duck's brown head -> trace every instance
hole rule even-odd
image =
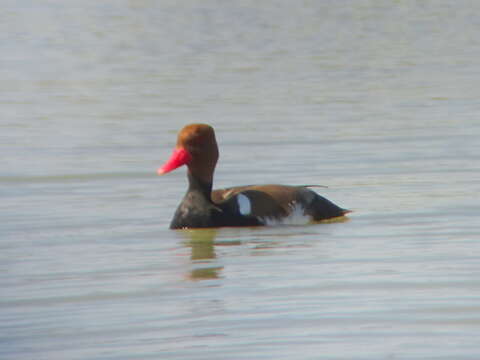
[[[212,183],[214,170],[219,156],[217,144],[213,127],[206,124],[191,124],[186,126],[179,132],[176,146],[169,160],[161,167],[156,171],[160,175],[167,173],[183,165],[187,165],[189,171],[193,176],[202,181],[208,183]]]

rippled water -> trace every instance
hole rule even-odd
[[[33,2],[4,1],[0,22],[0,137],[1,143],[0,190],[0,359],[477,359],[480,355],[480,234],[479,225],[480,84],[479,3],[471,1],[399,1],[388,3],[365,1],[241,2],[203,1]],[[217,187],[255,183],[322,184],[330,186],[318,192],[340,205],[354,210],[348,221],[320,225],[186,231],[170,231],[167,225],[186,188],[184,169],[160,178],[154,172],[170,154],[178,129],[188,122],[208,122],[216,128],[221,154],[215,179]]]

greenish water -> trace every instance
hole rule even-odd
[[[477,359],[480,327],[480,241],[479,220],[480,87],[478,3],[466,1],[398,1],[390,3],[363,1],[303,1],[227,2],[209,1],[182,1],[59,2],[5,1],[0,19],[0,138],[1,144],[0,189],[0,359],[442,359]],[[181,231],[170,231],[167,226],[186,188],[184,169],[159,178],[154,171],[169,157],[177,132],[185,123],[202,121],[215,126],[221,154],[215,181],[217,187],[255,183],[324,184],[317,191],[341,206],[354,210],[348,221],[321,225]]]

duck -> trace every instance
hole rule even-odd
[[[301,218],[306,223],[314,223],[336,218],[343,217],[351,211],[340,207],[311,189],[312,185],[304,185],[300,186],[275,184],[255,185],[248,185],[212,190],[214,173],[219,156],[219,152],[214,129],[211,125],[200,123],[194,123],[185,126],[179,131],[175,148],[171,156],[157,171],[157,175],[164,175],[184,165],[187,167],[188,188],[186,193],[176,210],[170,224],[170,229],[188,229],[203,228],[264,226],[288,223],[288,219]]]

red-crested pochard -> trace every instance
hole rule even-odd
[[[213,174],[219,155],[214,129],[206,124],[191,124],[186,126],[179,132],[176,146],[170,158],[157,172],[160,176],[183,165],[187,165],[189,186],[186,194],[177,209],[170,225],[171,229],[188,228],[199,228],[233,226],[255,226],[275,224],[294,216],[305,218],[304,223],[313,222],[343,216],[351,211],[339,207],[305,186],[267,185],[253,185],[234,187],[212,191]]]

